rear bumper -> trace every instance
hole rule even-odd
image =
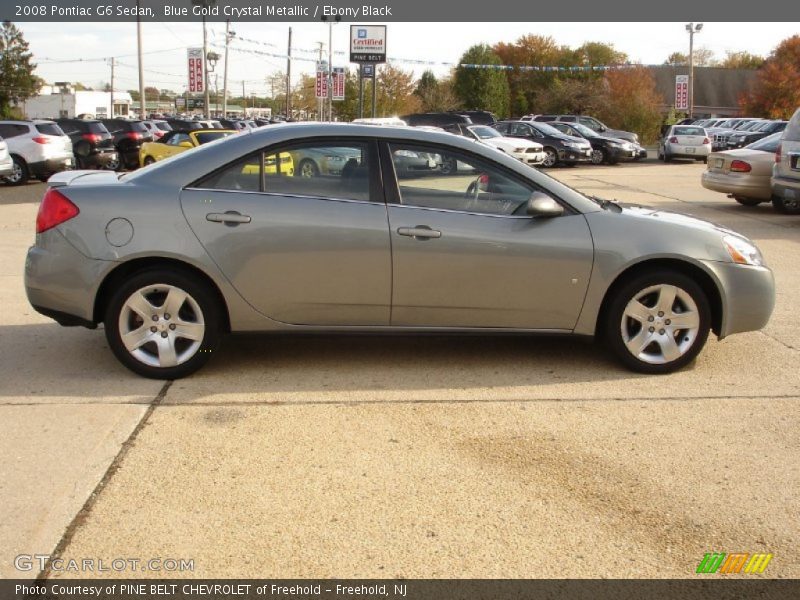
[[[37,177],[63,171],[72,168],[74,165],[74,159],[71,155],[58,158],[52,158],[29,164],[28,166],[31,174]]]
[[[714,191],[749,198],[764,200],[769,200],[771,196],[770,176],[762,177],[746,176],[742,177],[735,174],[727,174],[705,171],[701,176],[701,183],[704,188]]]
[[[0,177],[11,175],[13,170],[13,161],[9,156],[8,159],[0,162]]]
[[[798,178],[790,178],[778,176],[773,176],[771,179],[772,194],[780,198],[790,199],[793,200],[800,199],[800,173],[798,173]]]
[[[29,248],[26,258],[24,280],[25,289],[29,303],[40,313],[55,319],[60,324],[94,326],[94,300],[99,283],[114,263],[87,258],[72,246],[56,228],[37,235],[36,245]]]
[[[711,153],[712,149],[710,145],[692,146],[685,146],[672,144],[668,144],[666,150],[667,154],[674,158],[685,158],[690,159],[705,158]]]

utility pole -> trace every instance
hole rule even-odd
[[[332,71],[333,67],[332,63],[333,59],[332,36],[333,20],[329,21],[329,44],[328,46],[329,56],[327,78],[328,86],[327,84],[328,107],[328,120],[333,122],[332,102],[333,88]]]
[[[695,24],[693,23],[689,23],[685,27],[689,34],[689,66],[690,70],[689,77],[689,116],[691,119],[694,115],[694,65],[693,42],[694,34],[700,32],[703,27],[702,23]]]
[[[246,111],[247,107],[247,99],[245,89],[245,82],[243,79],[242,83],[242,87],[243,109],[243,117],[247,118],[246,117],[247,115]]]
[[[111,70],[110,83],[110,112],[109,117],[114,119],[114,94],[115,72],[115,58],[111,56],[110,61]]]
[[[286,116],[287,120],[291,119],[291,62],[292,40],[292,28],[289,26],[288,37],[287,62],[286,87]]]
[[[377,68],[377,64],[375,64],[373,68],[372,85],[372,118],[376,118],[377,104]]]
[[[323,107],[323,98],[317,98],[318,116],[317,121],[324,121]],[[321,42],[317,42],[319,46],[318,53],[318,70],[323,58],[323,49],[324,43],[320,41]]]
[[[138,77],[140,101],[140,119],[146,119],[146,105],[143,64],[142,38],[140,10],[140,0],[137,0],[136,4],[137,8],[137,43],[138,65]]]
[[[363,118],[364,110],[364,72],[363,64],[359,64],[358,74],[359,80],[359,108],[358,110],[359,114],[359,118]]]
[[[204,91],[204,113],[206,118],[210,118],[210,99],[208,71],[207,31],[206,26],[206,18],[204,14],[202,18],[203,30],[203,69],[204,77],[203,75]]]
[[[229,44],[231,40],[232,34],[230,31],[230,21],[229,18],[226,22],[225,45],[224,70],[223,79],[223,95],[222,108],[223,118],[227,118],[227,95],[228,73],[228,56]]]

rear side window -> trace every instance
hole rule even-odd
[[[26,134],[29,132],[28,126],[23,124],[4,124],[0,126],[0,136],[7,139],[15,137]]]
[[[259,152],[239,160],[227,166],[201,181],[195,186],[199,188],[224,191],[261,192],[262,166],[262,153]]]
[[[137,122],[130,122],[130,130],[136,132],[148,132],[148,128],[143,122],[139,121]]]
[[[572,123],[573,122],[577,122],[577,118],[574,116],[562,116],[559,121]]]
[[[54,123],[39,123],[34,125],[38,132],[44,135],[62,136],[65,134],[58,125]]]
[[[787,141],[800,142],[800,108],[794,114],[786,128],[782,139]]]
[[[773,153],[777,152],[777,148],[780,141],[780,133],[777,133],[757,141],[747,146],[750,149]]]
[[[686,127],[682,126],[680,127],[675,127],[673,130],[673,135],[690,136],[704,136],[707,134],[703,128],[695,127]]]
[[[166,131],[171,131],[172,127],[166,122],[156,122],[155,125],[159,130]]]

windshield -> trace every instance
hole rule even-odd
[[[552,136],[554,135],[560,137],[566,135],[562,132],[548,124],[541,122],[536,122],[534,127],[542,133],[542,134]]]
[[[480,139],[488,139],[493,138],[502,137],[500,133],[490,127],[486,126],[475,126],[468,128],[474,135]]]
[[[596,132],[590,128],[582,124],[576,123],[571,124],[572,128],[578,132],[585,137],[598,137]]]

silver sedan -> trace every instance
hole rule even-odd
[[[25,273],[26,290],[32,307],[62,324],[95,327],[102,322],[111,349],[123,365],[144,376],[169,379],[190,375],[212,357],[222,335],[231,332],[363,332],[568,334],[601,338],[626,367],[645,373],[666,373],[687,365],[701,350],[711,330],[720,338],[765,326],[774,306],[773,276],[755,245],[743,236],[695,218],[587,197],[495,150],[452,135],[409,128],[385,128],[339,124],[296,124],[256,130],[220,140],[122,176],[106,171],[71,171],[51,177],[36,220],[36,242],[28,252]],[[266,167],[277,156],[302,152],[353,156],[348,167],[329,177],[307,177]],[[398,168],[410,153],[458,163],[458,170],[414,170]]]

